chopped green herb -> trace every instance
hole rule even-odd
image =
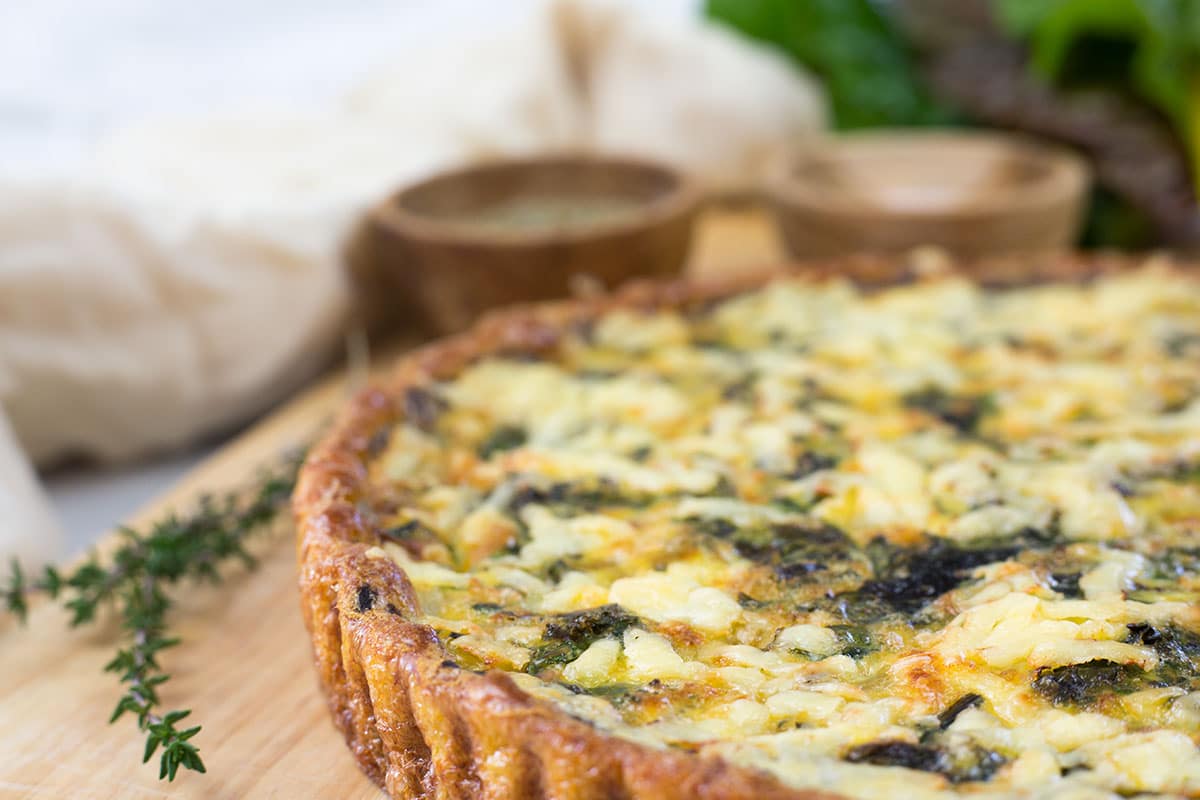
[[[950,727],[958,717],[962,713],[970,708],[980,705],[983,701],[983,697],[975,693],[968,693],[957,700],[948,707],[938,714],[939,729],[944,730]]]
[[[652,455],[653,451],[652,447],[648,445],[644,445],[636,448],[631,452],[629,454],[629,458],[634,461],[639,463],[644,462]]]
[[[805,450],[796,460],[787,477],[794,480],[799,480],[813,473],[835,467],[838,462],[838,458],[832,455]]]
[[[832,625],[828,628],[836,634],[840,647],[840,653],[856,659],[879,650],[879,646],[874,640],[867,628],[859,626],[839,625]]]
[[[635,701],[643,687],[626,684],[616,684],[588,687],[584,687],[574,684],[561,684],[573,693],[603,698],[613,705],[619,708]]]
[[[589,512],[612,506],[635,507],[644,507],[658,499],[650,494],[628,491],[611,479],[601,477],[551,484],[547,486],[533,483],[524,483],[518,487],[507,506],[509,511],[516,514],[525,506],[532,504],[543,505],[562,515],[572,515],[581,512]]]
[[[973,396],[969,395],[954,395],[939,387],[931,386],[905,395],[902,400],[905,406],[925,412],[964,434],[975,433],[982,418],[995,411],[995,404],[990,395]]]
[[[761,610],[765,608],[769,608],[772,604],[771,602],[757,599],[743,592],[738,592],[737,601],[741,607],[750,610]]]
[[[750,373],[724,386],[721,392],[721,397],[723,401],[745,404],[753,404],[755,397],[755,386],[757,382],[757,374]]]
[[[449,408],[449,404],[445,399],[428,387],[414,386],[407,389],[404,394],[403,403],[405,418],[414,426],[426,432],[432,432],[436,427],[438,419]]]
[[[436,538],[436,534],[430,529],[418,520],[412,519],[398,525],[383,530],[381,534],[384,538],[399,542],[414,541]]]
[[[473,604],[471,609],[479,613],[492,613],[502,610],[502,605],[495,603],[484,602]]]
[[[1177,332],[1165,338],[1162,345],[1165,352],[1174,358],[1183,358],[1189,356],[1200,358],[1200,333],[1190,332]]]
[[[496,453],[515,449],[525,444],[527,440],[527,434],[524,428],[510,425],[501,425],[494,429],[490,435],[478,446],[478,455],[486,460]]]
[[[1080,580],[1083,575],[1079,572],[1055,572],[1048,575],[1048,582],[1051,589],[1069,599],[1076,599],[1082,597],[1082,592],[1080,588]]]

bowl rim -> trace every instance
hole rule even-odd
[[[666,163],[638,156],[619,154],[598,154],[569,150],[526,156],[491,158],[434,172],[389,194],[369,212],[370,220],[395,235],[425,244],[473,246],[520,250],[575,244],[616,236],[643,233],[698,210],[702,197],[697,182],[683,171]],[[643,201],[630,198],[635,213],[618,215],[609,220],[559,228],[518,228],[510,230],[481,226],[473,221],[433,216],[416,211],[404,203],[406,198],[437,183],[466,180],[497,170],[587,167],[595,166],[654,174],[666,180],[664,189],[653,197]]]
[[[1041,213],[1050,208],[1079,202],[1091,181],[1091,171],[1085,159],[1073,150],[1044,139],[1019,133],[938,128],[924,129],[876,129],[821,136],[786,151],[773,161],[766,182],[767,194],[773,204],[797,212],[873,221],[876,225],[882,219],[898,223],[963,222],[1033,212]],[[1010,151],[1015,158],[1026,161],[1036,160],[1046,166],[1044,173],[1028,181],[1012,184],[1005,190],[967,204],[909,208],[875,205],[845,199],[821,190],[821,184],[798,179],[795,172],[806,162],[815,162],[880,144],[889,144],[911,149],[915,155],[928,149],[952,147],[964,144],[990,146]]]

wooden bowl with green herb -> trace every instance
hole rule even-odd
[[[365,229],[366,246],[357,248],[357,273],[374,273],[392,289],[390,293],[428,333],[445,333],[463,329],[485,311],[498,306],[567,296],[582,287],[611,288],[632,278],[674,275],[684,267],[700,194],[684,175],[666,166],[630,158],[562,155],[487,163],[443,173],[403,189],[372,210]]]

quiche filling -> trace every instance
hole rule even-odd
[[[990,290],[951,276],[866,294],[848,283],[791,278],[692,310],[615,312],[574,328],[549,356],[482,358],[453,379],[408,389],[405,418],[372,441],[371,486],[363,507],[387,533],[373,555],[397,560],[418,590],[423,617],[461,669],[506,671],[523,690],[620,738],[710,754],[771,773],[787,784],[874,799],[903,786],[906,797],[972,796],[1091,797],[1200,793],[1200,283],[1152,266],[1085,284]]]

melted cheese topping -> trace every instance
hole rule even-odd
[[[613,734],[651,745],[712,753],[774,774],[786,783],[869,798],[905,788],[905,796],[1109,797],[1113,794],[1200,794],[1200,620],[1200,284],[1151,267],[1088,284],[987,292],[964,280],[942,279],[865,295],[847,283],[786,280],[693,312],[615,313],[579,330],[541,361],[487,357],[448,382],[409,390],[409,421],[396,426],[371,466],[386,543],[374,554],[394,558],[413,580],[427,621],[462,668],[505,670],[526,690]]]

